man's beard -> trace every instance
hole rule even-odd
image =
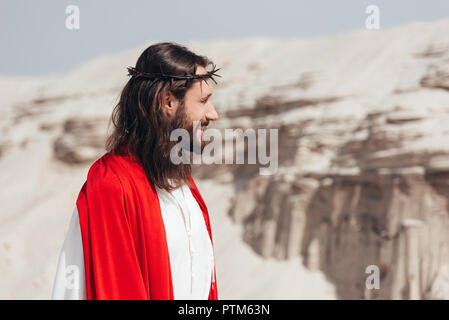
[[[186,129],[189,133],[190,140],[190,144],[188,147],[188,151],[198,154],[201,154],[205,147],[207,143],[202,139],[203,137],[204,132],[206,129],[209,123],[209,121],[202,122],[202,121],[191,121],[187,123],[185,127],[182,128]]]
[[[161,126],[160,135],[157,139],[153,155],[159,157],[158,161],[167,162],[171,162],[170,152],[174,149],[178,143],[184,151],[182,152],[187,152],[186,156],[190,158],[190,163],[194,163],[192,161],[193,154],[201,154],[205,147],[208,143],[202,140],[202,136],[200,131],[202,128],[203,134],[210,121],[196,121],[195,123],[189,119],[185,111],[185,105],[180,105],[175,114],[173,119],[162,121]],[[176,141],[171,141],[171,133],[177,129],[185,129],[188,133],[189,138],[187,142],[180,138]],[[181,163],[182,164],[167,164],[168,167],[172,167],[167,171],[180,171],[182,166],[190,167],[190,165]]]
[[[207,144],[202,138],[204,133],[206,129],[209,124],[209,120],[203,121],[193,121],[188,118],[184,106],[180,106],[177,111],[175,116],[172,122],[171,130],[180,129],[184,129],[188,132],[189,136],[189,144],[187,145],[182,144],[183,149],[192,153],[201,154]]]
[[[172,191],[173,183],[178,187],[183,183],[189,184],[189,178],[191,171],[192,158],[196,149],[201,153],[207,143],[202,142],[202,138],[198,133],[199,141],[195,140],[195,133],[202,128],[203,132],[209,123],[209,121],[200,121],[200,126],[194,129],[194,124],[188,118],[185,112],[185,107],[181,103],[173,119],[165,119],[161,118],[157,127],[149,129],[145,138],[143,134],[141,139],[136,139],[136,149],[140,151],[134,153],[139,161],[140,160],[150,182],[161,188]],[[176,163],[172,161],[172,152],[174,148],[178,149],[181,145],[182,157],[184,159],[184,151],[191,161]],[[183,129],[187,131],[189,139],[188,143],[182,139],[171,140],[171,136],[175,129]],[[198,143],[200,143],[200,147],[198,149]]]

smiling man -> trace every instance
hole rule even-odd
[[[211,100],[214,77],[217,70],[208,58],[198,55],[175,43],[164,42],[151,45],[139,57],[135,67],[128,68],[130,78],[122,91],[119,102],[112,115],[113,131],[106,143],[107,152],[90,167],[86,181],[79,194],[66,238],[60,254],[53,291],[53,299],[218,299],[211,227],[207,208],[191,176],[191,167],[189,163],[174,164],[170,157],[171,150],[178,142],[170,140],[171,131],[181,128],[187,130],[192,142],[186,149],[193,151],[195,143],[204,148],[201,136],[208,124],[219,118]]]

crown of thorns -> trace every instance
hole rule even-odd
[[[216,65],[213,65],[213,70],[208,72],[204,74],[192,74],[176,75],[172,75],[166,74],[162,72],[158,73],[151,73],[140,71],[133,67],[127,67],[128,72],[128,76],[135,78],[144,78],[152,80],[163,80],[170,81],[170,85],[175,81],[185,81],[185,86],[187,86],[188,82],[197,79],[205,80],[210,79],[217,85],[216,79],[215,81],[214,76],[221,77],[220,75],[216,74],[221,68],[216,69]]]

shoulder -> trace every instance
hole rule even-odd
[[[89,169],[87,176],[86,183],[87,187],[91,190],[100,190],[111,189],[114,191],[121,191],[120,167],[117,163],[117,156],[109,153],[106,153],[93,163]]]
[[[129,186],[134,185],[140,187],[148,183],[144,170],[137,162],[134,158],[128,155],[119,155],[110,153],[106,153],[92,164],[87,175],[87,183],[91,189],[101,189],[108,188],[117,189],[121,188],[123,192],[132,188]]]

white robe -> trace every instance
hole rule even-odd
[[[185,299],[189,300],[208,299],[211,281],[215,281],[214,276],[214,256],[213,249],[201,209],[188,187],[186,185],[171,192],[156,188],[160,204],[166,235],[169,254],[174,295],[174,299]],[[60,253],[52,295],[52,299],[60,299],[73,300],[86,299],[86,291],[82,239],[77,208],[75,207],[64,243]]]

